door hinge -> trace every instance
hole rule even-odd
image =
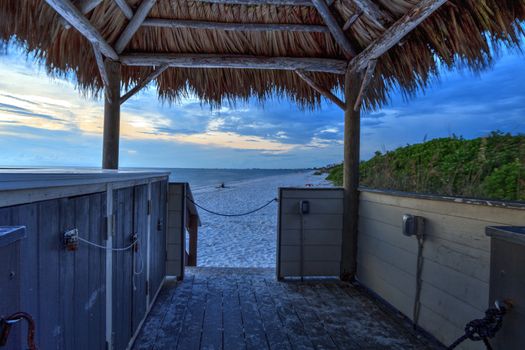
[[[147,279],[145,282],[145,287],[146,295],[149,295],[149,282]]]
[[[152,201],[150,200],[148,200],[147,209],[147,215],[151,215],[152,209]]]

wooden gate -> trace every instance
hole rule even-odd
[[[279,209],[277,247],[277,275],[278,279],[289,277],[339,277],[341,265],[343,209],[343,190],[339,188],[279,188]]]

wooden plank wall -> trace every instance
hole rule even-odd
[[[125,349],[132,336],[132,324],[133,292],[132,288],[133,266],[133,253],[130,249],[125,251],[114,251],[112,260],[113,262],[113,343],[115,349]],[[127,247],[131,242],[131,236],[134,232],[133,221],[134,188],[130,187],[114,191],[113,201],[113,205],[115,216],[115,231],[113,237],[113,246],[116,248]]]
[[[105,212],[105,193],[97,193],[89,195],[52,200],[10,207],[1,209],[0,225],[26,225],[26,237],[20,241],[20,287],[19,291],[20,305],[19,309],[30,313],[36,321],[36,341],[39,349],[103,349],[105,345],[105,251],[82,246],[75,252],[66,251],[62,245],[62,233],[69,229],[78,228],[81,236],[99,244],[104,244],[105,230],[104,222]],[[26,326],[21,323],[22,335],[18,344],[13,348],[26,348]]]
[[[0,317],[7,317],[20,310],[20,297],[19,293],[20,287],[20,246],[21,242],[19,240],[6,244],[0,244]],[[14,350],[18,349],[20,342],[20,329],[13,326],[8,343],[4,350]],[[10,214],[9,209],[4,208],[0,208],[0,227],[2,222],[8,222]]]
[[[151,207],[150,248],[150,268],[149,293],[152,298],[156,295],[163,281],[166,274],[166,259],[167,255],[166,244],[167,208],[167,181],[159,181],[151,184],[151,198],[152,202]]]
[[[109,193],[113,193],[114,234],[113,248],[129,246],[132,233],[138,233],[139,253],[131,250],[108,253],[112,258],[112,298],[108,299],[113,313],[108,326],[106,322],[106,277],[106,250],[89,246],[81,242],[76,251],[66,251],[63,246],[63,233],[74,228],[79,229],[79,236],[99,245],[107,245],[107,191],[88,194],[79,190],[83,194],[0,208],[0,226],[26,226],[26,237],[9,246],[9,252],[0,251],[0,265],[16,273],[12,278],[17,287],[14,296],[11,288],[0,287],[0,301],[8,300],[6,304],[0,302],[0,316],[21,310],[31,314],[36,322],[36,342],[39,349],[106,349],[106,328],[112,326],[113,349],[126,349],[152,305],[165,276],[167,200],[167,179],[144,184],[121,186]],[[14,327],[7,349],[26,348],[26,326],[22,324]],[[148,220],[148,200],[149,186],[152,191],[152,205],[151,220]],[[147,299],[146,279],[148,267],[150,271],[150,295]],[[2,267],[0,281],[7,276]],[[139,259],[144,266],[141,273],[133,274],[141,268]],[[151,229],[150,239],[148,243],[148,233]]]
[[[360,205],[358,247],[358,268],[357,277],[360,282],[411,319],[416,281],[417,244],[415,237],[405,237],[402,233],[402,216],[407,213],[424,217],[426,220],[421,298],[422,305],[419,324],[443,343],[448,345],[464,332],[464,326],[470,320],[482,317],[489,303],[490,251],[490,240],[485,234],[485,227],[492,225],[523,225],[525,218],[525,211],[465,203],[405,197],[363,191],[360,196]],[[482,343],[465,342],[461,349],[484,349]]]
[[[186,184],[182,183],[170,183],[168,193],[168,218],[167,241],[167,259],[166,263],[167,275],[181,277],[183,277],[185,244],[185,217],[184,213],[185,191]]]
[[[278,269],[278,278],[300,276],[301,222],[301,216],[299,212],[299,201],[304,200],[310,201],[310,213],[304,215],[302,224],[304,229],[303,246],[303,276],[339,276],[341,260],[342,227],[343,215],[343,189],[313,189],[281,188],[279,199],[279,218],[277,258]]]

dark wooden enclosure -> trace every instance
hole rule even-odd
[[[126,349],[134,337],[155,299],[165,277],[167,201],[167,173],[77,174],[60,179],[59,174],[0,174],[0,226],[25,226],[25,237],[0,247],[0,316],[5,317],[17,311],[27,312],[34,318],[36,325],[36,342],[40,349],[103,349],[112,345],[114,349]],[[112,251],[80,241],[76,251],[65,250],[63,232],[77,228],[79,237],[98,245],[116,248],[130,246],[132,233],[137,235],[137,245],[127,250]],[[19,322],[13,326],[6,349],[26,348],[26,324]]]

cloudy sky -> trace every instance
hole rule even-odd
[[[122,110],[121,166],[217,168],[300,168],[318,166],[342,161],[343,115],[339,108],[324,100],[321,112],[303,112],[288,100],[274,99],[261,105],[254,101],[214,110],[189,97],[176,105],[164,105],[157,101],[154,85],[127,101]],[[367,159],[377,150],[383,151],[429,139],[457,134],[471,139],[496,130],[514,133],[525,133],[525,55],[506,51],[498,60],[492,69],[476,76],[466,71],[445,72],[441,80],[416,98],[406,102],[400,94],[394,94],[389,105],[377,111],[364,114],[362,124],[362,158]],[[71,81],[48,78],[43,68],[14,48],[10,48],[7,53],[0,56],[0,165],[11,166],[99,166],[101,162],[103,111],[103,101],[82,97]]]

